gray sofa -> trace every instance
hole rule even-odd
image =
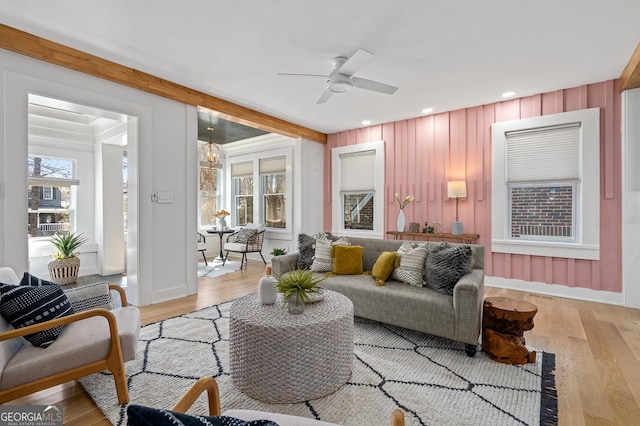
[[[382,322],[439,336],[465,343],[467,355],[471,356],[475,354],[480,334],[482,309],[484,294],[484,247],[480,245],[468,245],[472,248],[471,273],[463,276],[455,286],[452,297],[427,287],[416,287],[397,281],[389,279],[384,286],[376,286],[374,277],[367,275],[337,275],[327,277],[320,285],[326,288],[343,294],[353,302],[355,316]],[[404,241],[349,237],[349,244],[363,246],[363,269],[370,272],[382,251],[396,251]],[[275,277],[298,267],[298,252],[272,258],[272,270]],[[428,246],[432,248],[442,243],[429,241]],[[313,273],[322,276],[326,274]]]

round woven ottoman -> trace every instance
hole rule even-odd
[[[306,305],[303,314],[291,315],[280,299],[273,305],[262,305],[256,292],[234,301],[230,310],[230,364],[233,383],[246,395],[262,401],[274,403],[293,403],[321,397],[337,390],[347,382],[351,374],[354,356],[353,349],[354,322],[352,301],[337,292],[327,291],[323,300]]]

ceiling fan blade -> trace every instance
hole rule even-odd
[[[315,78],[319,77],[327,79],[329,77],[326,75],[306,74],[286,73],[277,73],[278,78],[279,77],[296,77],[311,78]]]
[[[391,95],[395,93],[398,89],[397,87],[375,81],[356,77],[351,77],[353,86],[363,89]]]
[[[333,94],[333,92],[332,92],[327,88],[322,94],[316,103],[317,104],[322,104],[326,103]]]
[[[364,50],[360,49],[350,57],[338,70],[339,73],[345,75],[349,76],[353,76],[358,70],[372,59],[374,55]]]

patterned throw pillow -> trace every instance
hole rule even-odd
[[[315,245],[316,237],[301,233],[298,237],[298,267],[301,269],[309,269],[313,262],[313,258],[315,254]]]
[[[452,246],[446,243],[443,243],[432,250],[427,260],[426,276],[427,278],[427,285],[431,288],[445,294],[452,295],[454,287],[461,277],[471,272],[471,263],[472,251],[470,247],[466,245]]]
[[[245,244],[257,233],[257,229],[245,228],[241,228],[236,235],[235,238],[234,242],[237,243]]]
[[[62,286],[64,292],[67,296],[73,308],[74,312],[80,312],[96,308],[102,308],[110,310],[114,308],[108,282],[97,282],[97,283],[82,285],[74,287]]]
[[[309,270],[316,272],[329,272],[333,270],[333,260],[331,254],[333,245],[349,245],[347,238],[341,237],[334,241],[330,240],[328,237],[324,235],[317,238],[315,245],[316,245],[314,258]]]
[[[74,313],[73,307],[59,285],[27,286],[2,284],[0,288],[0,313],[16,329],[70,315]],[[26,335],[25,338],[35,346],[45,348],[52,344],[62,331],[63,327],[59,326],[36,333]]]
[[[55,283],[34,276],[27,272],[23,273],[23,277],[20,282],[20,285],[27,286],[35,286],[50,285],[54,285]]]
[[[392,273],[392,278],[410,285],[418,287],[422,287],[424,285],[423,278],[425,263],[429,250],[423,245],[404,242],[398,250],[397,254],[400,260],[399,266],[394,269]]]
[[[175,412],[167,410],[158,409],[132,404],[127,407],[127,426],[147,426],[151,425],[158,426],[172,426],[176,425],[191,426],[279,426],[272,421],[264,419],[247,421],[227,416],[198,416]]]

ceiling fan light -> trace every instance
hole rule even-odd
[[[352,83],[348,81],[338,81],[334,82],[329,83],[329,90],[334,93],[343,93],[349,91],[352,87]]]

